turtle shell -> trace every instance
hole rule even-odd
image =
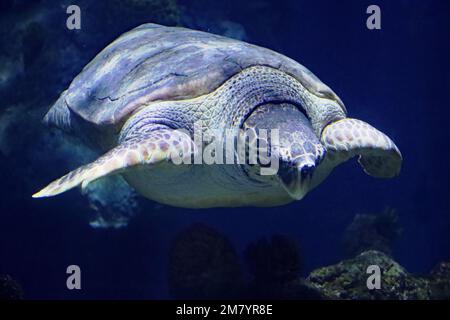
[[[177,100],[191,98],[210,93],[231,77],[245,68],[257,65],[265,65],[279,69],[295,77],[310,91],[317,95],[338,101],[344,107],[342,103],[333,91],[303,66],[291,59],[268,49],[214,34],[177,27],[167,27],[154,24],[145,24],[125,33],[101,51],[82,71],[72,82],[67,90],[63,92],[58,100],[47,115],[48,122],[62,123],[54,119],[68,119],[69,109],[85,120],[97,126],[118,125],[144,103],[159,100]]]

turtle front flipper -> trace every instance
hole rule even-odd
[[[84,189],[89,183],[97,179],[110,175],[119,173],[137,166],[143,166],[154,165],[163,161],[171,161],[177,164],[189,162],[196,149],[194,144],[188,133],[181,130],[161,129],[131,137],[93,162],[86,165],[82,166],[75,170],[56,180],[40,191],[34,194],[32,198],[50,197],[62,193],[79,185]]]
[[[363,121],[355,119],[346,118],[332,123],[325,127],[322,134],[321,141],[326,148],[328,153],[327,157],[331,161],[340,163],[353,157],[359,155],[358,161],[368,175],[380,178],[390,178],[398,175],[400,171],[402,162],[402,157],[399,150],[392,140],[383,133]]]

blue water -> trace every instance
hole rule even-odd
[[[46,164],[41,158],[28,155],[23,157],[2,155],[0,173],[0,273],[12,274],[24,289],[26,298],[170,298],[167,280],[168,252],[177,233],[195,222],[203,222],[226,236],[241,254],[247,245],[260,237],[280,233],[298,239],[304,264],[301,274],[305,276],[315,268],[340,261],[344,256],[341,240],[343,232],[357,213],[378,213],[389,207],[397,209],[404,232],[393,247],[393,257],[410,272],[427,274],[438,262],[450,260],[450,151],[449,144],[450,92],[450,3],[446,1],[376,1],[382,11],[382,29],[371,31],[365,27],[366,9],[373,1],[279,1],[232,1],[214,8],[211,2],[194,1],[196,6],[204,7],[203,19],[234,21],[246,29],[246,41],[273,49],[294,59],[306,66],[337,93],[345,103],[350,116],[367,121],[390,136],[400,148],[404,159],[401,175],[393,180],[377,180],[365,175],[356,162],[352,161],[338,167],[326,181],[301,201],[277,208],[252,208],[193,210],[165,207],[156,209],[154,204],[144,202],[143,212],[130,221],[128,227],[117,230],[92,229],[88,224],[87,207],[80,204],[80,195],[76,190],[48,200],[33,200],[30,195],[51,179],[70,169],[49,150],[48,163],[61,165],[52,176],[38,174]],[[41,88],[46,94],[39,100],[40,105],[50,105],[81,69],[102,48],[121,33],[143,22],[143,18],[118,20],[113,29],[107,30],[86,11],[85,37],[74,39],[83,50],[75,65],[69,64],[64,75],[56,79],[51,65],[43,65],[38,71],[32,69],[14,82],[14,88],[2,86],[0,111],[24,101]],[[54,10],[42,24],[53,33],[71,38],[64,29],[66,15],[64,10],[53,8],[50,2],[42,1],[32,6],[23,5],[17,12],[2,11],[0,18],[13,24],[25,19],[25,13]],[[80,292],[66,290],[66,266],[77,263],[82,268],[83,288]],[[58,45],[57,41],[46,38],[45,50]],[[184,6],[196,8],[191,1],[180,1]],[[27,141],[24,148],[34,143]],[[78,1],[83,9],[85,2]]]

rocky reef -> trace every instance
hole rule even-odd
[[[310,273],[306,279],[298,276],[277,286],[273,286],[274,290],[272,295],[266,296],[275,299],[302,299],[325,300],[445,300],[450,299],[450,263],[441,263],[427,275],[416,275],[410,273],[388,255],[382,252],[371,250],[362,253],[354,258],[342,261],[336,264],[316,269]],[[380,270],[380,288],[369,289],[367,282],[371,274],[367,272],[367,268],[374,265],[379,266]],[[260,297],[260,291],[249,290],[249,298]]]
[[[97,180],[88,186],[84,192],[88,200],[91,211],[90,225],[95,228],[120,228],[126,226],[131,218],[139,212],[140,208],[138,200],[138,196],[134,189],[130,188],[123,178],[118,175]]]
[[[427,275],[416,275],[409,272],[393,259],[393,244],[401,235],[403,231],[399,222],[399,216],[396,210],[391,208],[387,208],[378,214],[357,214],[344,232],[342,244],[347,258],[333,265],[319,268],[311,272],[307,278],[302,282],[317,291],[323,299],[350,299],[373,300],[411,300],[450,299],[450,267],[448,263],[441,263]],[[368,285],[374,266],[379,272],[379,289]]]
[[[416,276],[409,273],[401,266],[386,254],[378,251],[371,250],[362,253],[355,258],[342,261],[334,265],[321,268],[315,270],[308,276],[307,280],[311,285],[322,293],[325,298],[330,299],[391,299],[398,300],[421,299],[430,299],[435,298],[431,289],[432,282],[431,278]],[[371,273],[367,273],[367,268],[372,265],[380,266],[381,272],[380,278],[381,282],[381,289],[369,289],[366,283]]]
[[[169,285],[174,298],[193,299],[197,298],[210,299],[233,298],[259,299],[366,300],[413,300],[450,299],[450,263],[441,263],[427,275],[416,275],[409,272],[386,253],[375,250],[367,250],[349,259],[343,260],[333,265],[323,267],[313,270],[306,278],[301,276],[302,258],[298,243],[293,239],[284,235],[274,235],[262,238],[248,245],[243,254],[243,264],[231,243],[222,235],[210,227],[198,223],[180,233],[172,249],[169,261]],[[379,270],[380,287],[376,289],[367,285],[372,273],[368,271],[370,266],[377,266]],[[247,273],[242,270],[246,265]]]

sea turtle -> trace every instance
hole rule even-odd
[[[44,121],[86,139],[106,153],[93,162],[77,169],[50,184],[32,196],[37,198],[53,196],[80,185],[83,189],[88,183],[107,175],[122,174],[128,183],[144,196],[158,202],[175,206],[193,208],[251,206],[276,206],[300,199],[310,190],[323,181],[335,166],[355,156],[367,174],[375,177],[390,178],[399,174],[402,158],[398,148],[387,136],[363,121],[347,118],[344,105],[337,95],[306,68],[292,59],[268,49],[209,33],[177,27],[169,27],[153,24],[144,24],[122,35],[103,50],[89,63],[62,94],[45,116]],[[199,155],[199,144],[195,142],[196,128],[202,132],[239,132],[243,129],[253,130],[256,146],[266,144],[267,155],[278,162],[276,174],[261,174],[265,164],[237,160],[235,164],[202,163],[180,164],[180,156],[183,160],[195,158]],[[278,141],[262,137],[262,129],[278,130]],[[251,140],[246,140],[246,153],[232,153],[234,159],[247,155]]]

